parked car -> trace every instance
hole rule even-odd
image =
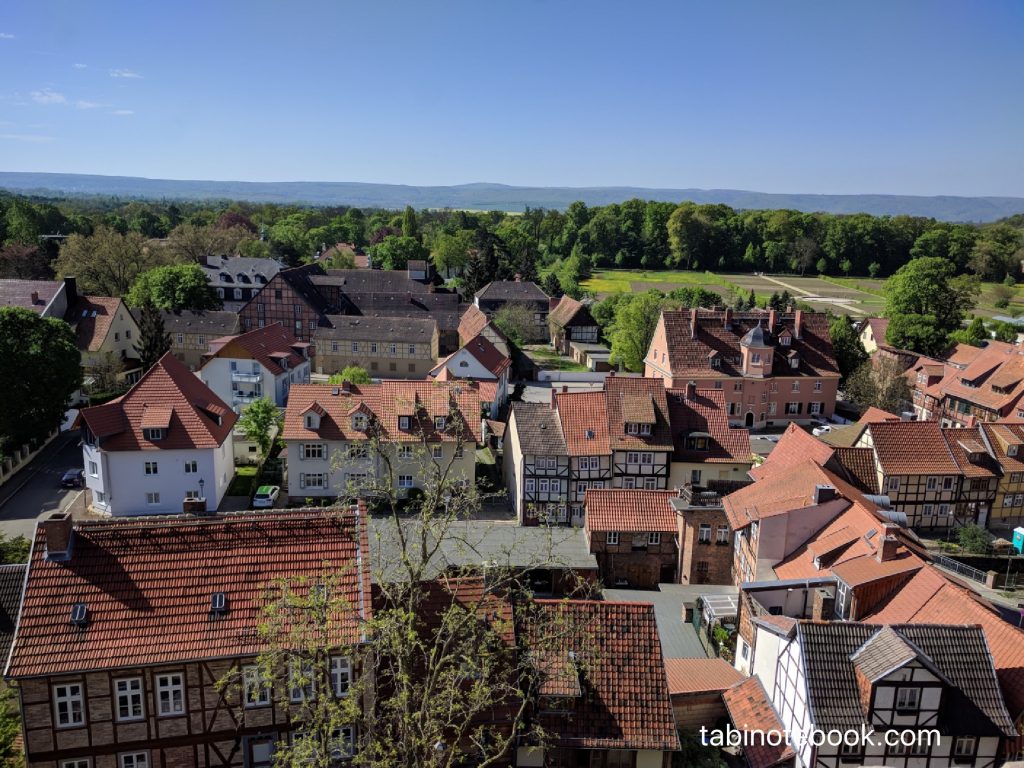
[[[253,508],[273,508],[280,493],[280,487],[276,486],[259,486],[253,500]]]
[[[84,486],[84,470],[73,468],[65,471],[61,478],[60,484],[62,488],[80,488]]]
[[[831,432],[832,428],[831,425],[823,424],[824,425],[814,427],[812,430],[812,434],[815,436],[819,436]]]

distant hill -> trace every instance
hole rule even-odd
[[[1024,198],[935,196],[778,194],[737,190],[665,189],[630,187],[520,187],[487,183],[446,186],[413,186],[347,182],[254,182],[170,180],[94,175],[0,172],[0,188],[23,194],[75,196],[98,195],[140,199],[208,200],[224,199],[256,202],[394,208],[400,207],[522,211],[526,206],[563,209],[578,199],[589,205],[605,205],[635,198],[674,202],[723,203],[738,209],[790,209],[841,214],[862,212],[877,215],[906,214],[959,222],[988,222],[1024,212]]]

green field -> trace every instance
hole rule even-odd
[[[846,278],[815,276],[766,275],[750,273],[743,274],[679,271],[603,270],[595,273],[581,285],[599,297],[618,292],[636,292],[654,288],[667,292],[675,288],[689,286],[701,286],[728,298],[730,290],[753,291],[760,297],[787,290],[796,298],[822,311],[829,310],[856,318],[880,315],[884,310],[884,280],[864,277]],[[1009,307],[1000,309],[994,306],[996,284],[983,283],[975,314],[985,317],[997,315],[1024,315],[1024,293],[1019,285]]]

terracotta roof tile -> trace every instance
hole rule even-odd
[[[991,478],[999,475],[999,466],[995,459],[989,454],[984,442],[979,427],[955,429],[943,429],[942,433],[953,457],[964,476],[971,478]],[[973,462],[969,459],[972,454],[978,458]]]
[[[1024,395],[1024,352],[1013,345],[992,340],[961,370],[954,368],[948,372],[937,386],[942,395],[956,398],[1004,414]]]
[[[45,533],[41,524],[37,530],[26,583],[25,597],[7,674],[15,678],[213,658],[255,655],[264,649],[256,631],[263,618],[268,588],[276,578],[319,578],[328,567],[354,609],[337,623],[339,645],[361,640],[360,612],[370,618],[369,572],[358,572],[361,546],[365,552],[366,534],[350,510],[339,510],[299,510],[206,517],[129,518],[98,522],[79,522],[74,529],[69,561],[50,561],[45,556]],[[211,594],[222,591],[227,599],[227,613],[216,618],[210,614]],[[86,604],[89,624],[83,629],[69,622],[74,603]]]
[[[587,693],[576,700],[571,719],[540,713],[541,725],[553,735],[558,746],[581,749],[678,750],[679,745],[653,606],[649,604],[580,600],[566,601],[538,600],[535,608],[544,616],[541,622],[524,617],[526,643],[536,643],[538,629],[554,623],[577,622],[586,631],[561,633],[557,647],[544,649],[545,654],[555,658],[539,659],[540,668],[551,668],[572,651],[581,666],[581,688]]]
[[[725,691],[745,678],[741,673],[723,659],[680,658],[664,660],[670,695]]]
[[[78,348],[83,351],[95,352],[99,350],[107,336],[117,312],[121,310],[130,315],[129,311],[120,298],[93,296],[83,296],[66,312],[65,319],[75,330]]]
[[[832,457],[833,449],[794,423],[790,423],[783,435],[762,464],[750,470],[750,475],[755,481],[765,479],[774,475],[785,474],[796,465],[811,459],[823,465]]]
[[[833,460],[829,463],[829,467],[844,475],[847,480],[866,493],[873,494],[879,493],[878,482],[874,451],[870,448],[835,447],[834,451]]]
[[[470,305],[461,316],[458,326],[458,330],[460,343],[464,343],[481,333],[490,321],[486,314],[475,305]]]
[[[302,342],[280,323],[273,324],[237,335],[220,337],[211,341],[209,345],[209,353],[205,355],[201,368],[214,358],[231,359],[229,358],[250,359],[258,362],[276,375],[284,372],[283,361],[287,360],[288,369],[295,369],[307,359],[295,349]]]
[[[769,699],[759,678],[755,676],[747,679],[724,692],[723,697],[732,722],[737,729],[743,731],[756,731],[765,734],[771,732],[783,733],[783,726]],[[791,747],[785,745],[784,739],[779,746],[772,747],[758,739],[751,739],[751,744],[743,748],[743,753],[749,768],[769,768],[794,758],[795,754]]]
[[[898,421],[902,419],[898,416],[870,405],[863,413],[857,423],[864,424],[887,421]]]
[[[610,376],[605,381],[606,405],[608,420],[608,433],[611,451],[628,449],[673,451],[671,429],[665,388],[663,379]],[[639,422],[653,424],[650,436],[627,434],[626,423],[633,417],[655,420]]]
[[[981,425],[987,437],[996,460],[1004,472],[1024,472],[1024,426],[1012,423],[1000,422],[998,423],[988,423]],[[1010,446],[1017,446],[1015,456],[1010,456],[1008,452]]]
[[[568,455],[575,456],[607,455],[611,453],[608,431],[607,405],[606,394],[602,392],[565,392],[556,394],[557,410],[565,440]]]
[[[587,530],[597,532],[617,531],[625,533],[634,532],[652,532],[673,533],[677,532],[677,517],[669,501],[677,495],[675,491],[628,489],[587,489],[585,496],[585,526]]]
[[[948,474],[959,474],[960,470],[951,453],[938,422],[900,422],[873,423],[868,427],[877,457],[885,475]],[[912,445],[915,450],[907,450]]]
[[[198,378],[168,352],[123,396],[103,405],[82,409],[81,416],[89,430],[101,438],[100,447],[108,451],[188,449],[220,447],[228,437],[238,417]],[[155,420],[166,421],[171,410],[169,426],[163,440],[152,442],[143,436],[143,423]]]
[[[700,461],[712,463],[721,462],[752,462],[752,453],[748,429],[730,427],[725,404],[724,393],[720,390],[697,390],[693,399],[688,401],[685,389],[671,389],[667,392],[671,426],[675,449],[673,457],[675,461]],[[687,449],[686,437],[693,433],[703,433],[709,437],[709,448],[705,451]]]

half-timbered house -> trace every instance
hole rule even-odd
[[[570,474],[569,457],[552,395],[552,405],[522,402],[515,403],[511,411],[506,429],[504,460],[504,476],[514,509],[521,525],[537,525],[541,523],[567,523]]]

